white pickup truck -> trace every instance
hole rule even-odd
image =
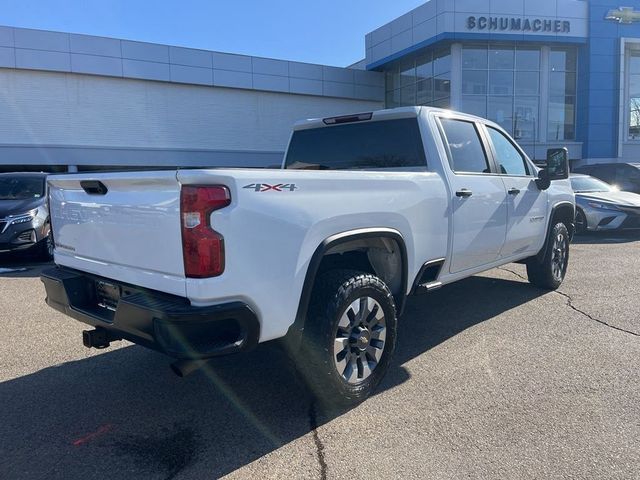
[[[262,342],[281,338],[320,399],[331,404],[352,404],[365,399],[386,372],[395,347],[397,323],[408,295],[427,291],[509,262],[525,262],[531,284],[555,290],[565,277],[575,214],[574,195],[568,180],[568,162],[565,148],[549,152],[547,167],[539,170],[501,127],[481,118],[428,107],[412,107],[299,122],[295,127],[281,169],[210,169],[62,175],[48,177],[56,267],[43,273],[48,305],[96,329],[84,332],[84,345],[101,349],[122,338],[178,358],[172,366],[182,376],[215,356],[247,350]]]

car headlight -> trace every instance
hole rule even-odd
[[[595,202],[588,202],[588,205],[592,207],[597,209],[612,210],[619,210],[618,207],[612,204],[607,203]]]
[[[34,209],[30,211],[23,214],[15,215],[11,216],[14,218],[11,221],[11,225],[13,225],[31,222],[37,215],[38,211],[37,209]]]

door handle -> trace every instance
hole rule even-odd
[[[509,189],[508,192],[509,195],[518,195],[520,192],[520,190],[516,188],[513,187]]]
[[[464,188],[460,189],[461,190],[456,191],[456,196],[459,197],[468,197],[472,196],[472,191],[468,189]]]

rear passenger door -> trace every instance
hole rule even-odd
[[[514,141],[499,130],[487,125],[485,127],[495,165],[503,182],[507,193],[506,198],[508,217],[505,243],[500,256],[506,258],[525,253],[535,253],[540,247],[545,234],[547,222],[547,192],[539,189],[536,184],[536,173],[522,151],[515,145]]]
[[[489,264],[497,260],[505,241],[507,217],[504,186],[501,178],[492,172],[486,144],[481,135],[479,123],[463,119],[439,117],[441,131],[449,162],[444,166],[449,180],[452,210],[451,212],[453,228],[451,246],[450,273],[455,273]]]

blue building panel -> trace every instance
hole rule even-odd
[[[590,78],[591,84],[595,87],[604,87],[603,90],[608,90],[617,89],[619,84],[618,78],[613,74],[617,74],[619,70],[619,66],[616,64],[613,70],[607,73],[603,73],[600,66],[604,63],[598,58],[594,58],[592,55],[592,59],[590,73]]]
[[[590,124],[587,133],[590,142],[603,143],[607,143],[612,144],[616,142],[612,139],[612,135],[616,133],[615,124],[611,122],[599,124]]]
[[[617,122],[618,111],[617,104],[612,106],[603,107],[599,107],[589,106],[585,103],[584,109],[589,111],[594,124],[609,124],[612,122]]]
[[[615,76],[619,71],[619,59],[615,56],[603,54],[593,54],[593,47],[591,50],[591,57],[593,61],[591,71],[595,74],[601,74],[605,76],[600,78],[607,82],[604,84],[610,83]],[[611,50],[613,50],[609,44],[605,46]],[[599,79],[594,84],[600,84]]]
[[[597,159],[598,158],[602,158],[606,159],[613,158],[617,155],[612,155],[611,152],[615,151],[616,145],[614,141],[590,141],[588,147],[588,154],[589,158]]]
[[[620,67],[620,38],[624,36],[640,36],[640,27],[636,24],[627,25],[608,18],[612,10],[620,11],[620,0],[597,0],[589,2],[589,27],[588,60],[584,77],[588,83],[588,107],[586,123],[587,129],[582,131],[583,141],[583,157],[596,160],[600,158],[613,158],[620,155],[618,142],[620,128],[625,128],[619,124],[620,88],[624,88],[622,74]]]

